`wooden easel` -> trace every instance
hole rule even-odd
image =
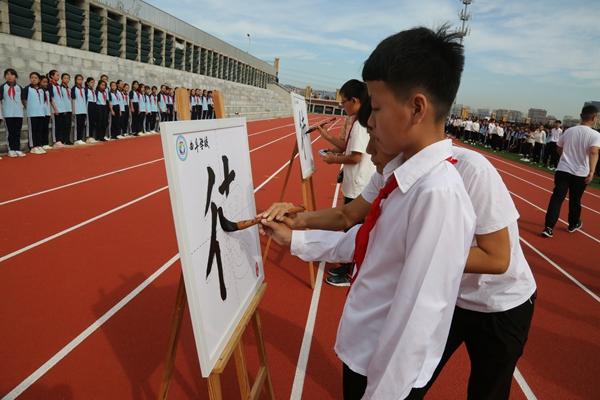
[[[301,180],[301,186],[303,201],[306,211],[316,211],[316,200],[315,196],[312,175],[307,178]],[[290,159],[286,173],[284,182],[281,193],[279,198],[279,202],[282,202],[284,198],[290,178],[294,160],[298,154],[298,144],[295,143]],[[314,289],[315,285],[315,271],[314,264],[311,260],[308,264],[311,288]],[[266,263],[271,244],[272,239],[269,236],[263,255],[263,265],[267,264]]]
[[[258,310],[258,306],[264,294],[267,284],[263,283],[257,291],[243,315],[207,380],[208,384],[209,400],[222,400],[221,375],[227,365],[232,354],[234,355],[237,376],[241,398],[253,400],[259,397],[264,388],[270,400],[276,400],[269,370]],[[165,367],[158,396],[158,400],[167,400],[169,390],[172,377],[183,316],[187,305],[187,300],[183,272],[180,276],[170,336],[165,361]],[[250,385],[243,345],[242,338],[251,319],[253,325],[259,358],[259,369],[252,388]],[[189,97],[186,90],[182,88],[176,104],[179,106],[180,116],[191,118],[189,111]],[[222,115],[222,98],[219,93],[219,105]]]

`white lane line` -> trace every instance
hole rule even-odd
[[[38,241],[30,244],[22,248],[0,257],[0,263],[1,263],[27,251],[39,246],[91,223],[114,213],[143,200],[168,188],[168,186],[163,186],[151,192],[141,196],[126,203],[118,206],[103,213],[56,233]],[[276,172],[278,173],[288,165],[290,161],[288,161]],[[316,142],[320,137],[319,135],[312,143]],[[276,174],[273,174],[268,180],[270,181]],[[266,184],[264,181],[260,188]],[[271,142],[270,143],[276,142],[278,140]]]
[[[292,132],[276,139],[265,144],[250,150],[250,153],[261,149],[274,143],[285,139],[293,135],[295,135],[295,131]],[[335,124],[331,126],[333,127]]]
[[[513,192],[509,191],[510,194],[537,209],[545,214],[547,211],[542,208],[522,197],[518,195]],[[575,232],[577,232],[586,236],[592,240],[600,244],[600,240],[597,238],[586,232],[581,229]],[[569,225],[568,222],[560,218],[559,219],[560,222],[567,226]]]
[[[295,125],[292,123],[290,124],[284,125],[272,128],[254,133],[248,135],[248,137],[256,136],[257,135],[271,131],[285,127],[289,127]]]
[[[522,170],[529,173],[540,177],[547,180],[554,181],[553,177],[548,176],[543,174],[537,173],[530,169],[521,167],[516,164],[516,162],[510,162],[497,157],[495,157],[480,149],[478,149],[480,153],[486,157],[503,163],[511,166],[517,169]],[[600,198],[600,195],[594,194],[589,189],[586,193],[596,198]]]
[[[48,189],[23,196],[0,202],[0,206],[6,205],[12,203],[48,193],[83,183],[99,179],[108,176],[144,166],[164,160],[163,158],[159,158],[150,161],[134,165],[116,170],[105,173],[80,180]]]
[[[556,263],[549,258],[539,250],[521,237],[520,238],[521,241],[532,250],[556,269],[564,275],[576,285],[588,294],[595,300],[600,303],[600,297],[593,292],[583,284],[566,271]]]
[[[16,202],[62,189],[98,179],[130,170],[151,164],[161,161],[165,158],[160,157],[156,159],[134,165],[94,176],[58,186],[26,195],[11,199],[0,202],[0,206],[1,206]],[[247,136],[251,136],[263,133],[269,131],[289,126],[294,124],[288,124],[261,131]]]
[[[518,384],[523,392],[527,400],[537,400],[537,398],[530,387],[525,380],[518,368],[515,368],[514,374],[513,375]]]
[[[98,329],[114,315],[140,293],[144,289],[164,272],[180,258],[178,252],[168,261],[137,287],[99,318],[78,335],[52,357],[3,397],[2,400],[12,400],[21,394],[71,352],[88,337]],[[276,171],[255,189],[254,193],[258,192],[262,188],[288,165],[291,162],[289,160]],[[320,137],[319,135],[312,143],[316,142]]]
[[[54,234],[15,251],[0,257],[0,263],[12,258],[27,251],[39,246],[73,231],[91,223],[114,213],[154,195],[168,188],[164,186],[144,195],[130,201],[105,212]]]
[[[300,350],[290,397],[290,400],[301,400],[307,367],[317,314],[324,272],[325,263],[323,261],[319,263],[315,286],[313,290],[310,306]],[[339,182],[335,188],[334,197],[332,207],[336,206],[338,199],[340,186]]]
[[[551,194],[554,192],[543,187],[537,185],[518,176],[510,173],[504,170],[497,168],[495,169],[500,172],[506,174],[517,179],[526,183],[531,186],[535,187],[544,191]],[[590,211],[600,215],[600,212],[594,209],[589,207],[582,204],[581,206],[586,209]],[[569,200],[568,195],[565,200]]]
[[[106,312],[55,354],[2,398],[2,400],[12,400],[21,394],[41,377],[46,373],[106,322],[133,299],[143,290],[155,280],[179,259],[179,255],[176,254],[132,291]]]

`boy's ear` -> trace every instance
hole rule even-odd
[[[412,110],[413,124],[417,124],[421,123],[430,107],[430,103],[428,101],[427,97],[422,94],[417,92],[412,97],[411,102]]]

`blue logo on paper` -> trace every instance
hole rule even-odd
[[[185,161],[187,159],[188,151],[187,141],[183,135],[178,135],[176,141],[176,151],[178,156],[181,161]]]

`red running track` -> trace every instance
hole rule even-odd
[[[159,138],[155,136],[54,151],[44,156],[0,160],[0,180],[6,184],[0,194],[0,288],[2,293],[0,347],[0,395],[7,394],[144,282],[148,285],[108,319],[99,328],[72,346],[72,350],[46,370],[19,397],[27,399],[155,399],[160,381],[180,267],[177,261],[165,265],[177,252]],[[532,394],[543,399],[588,399],[600,397],[597,383],[600,334],[599,290],[600,282],[596,261],[600,255],[600,193],[596,191],[584,195],[584,233],[569,234],[558,229],[552,241],[538,237],[552,185],[552,176],[498,158],[492,159],[512,193],[520,213],[521,238],[534,248],[523,245],[539,286],[537,306],[529,341],[518,367],[530,391],[526,393],[515,381],[510,398],[520,399]],[[277,397],[289,399],[311,299],[307,265],[274,246],[265,269],[268,289],[260,308],[269,360]],[[302,395],[307,399],[341,398],[341,367],[332,349],[346,290],[323,285]],[[255,188],[269,180],[255,195],[259,210],[278,199],[294,139],[291,118],[249,122],[248,128]],[[207,398],[206,383],[201,379],[190,322],[186,314],[175,369],[170,399]],[[462,348],[446,367],[428,398],[436,399],[465,398],[469,366],[466,354]],[[315,178],[318,207],[329,207],[334,196],[337,168],[318,162]],[[229,367],[225,375],[225,399],[238,397],[234,369]],[[250,332],[246,337],[248,361],[254,374],[257,362]],[[301,202],[299,183],[291,184],[286,199]],[[296,160],[291,182],[300,175]],[[315,150],[327,146],[322,140],[315,141]],[[580,286],[557,269],[557,265],[574,278]],[[311,116],[312,122],[321,120],[323,116]],[[566,220],[566,208],[560,216]],[[164,272],[155,274],[163,266]]]

